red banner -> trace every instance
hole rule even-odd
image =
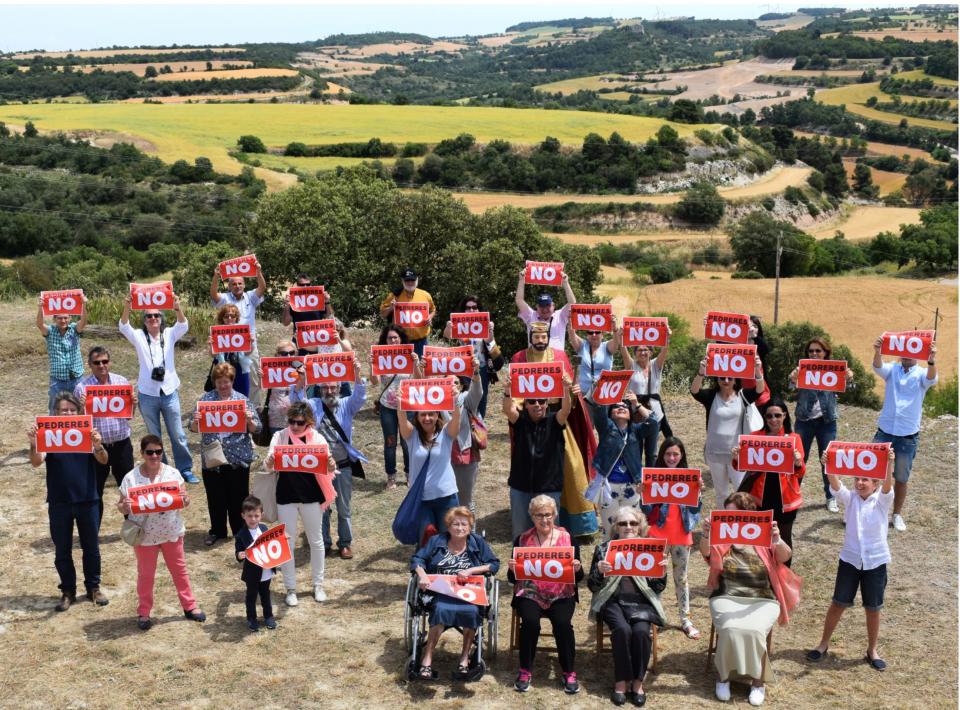
[[[252,563],[265,569],[275,568],[292,559],[291,551],[285,533],[285,525],[281,523],[262,533],[246,550],[246,559]]]
[[[623,322],[623,344],[629,347],[639,346],[658,347],[665,347],[668,342],[668,317],[624,317]]]
[[[257,259],[255,254],[248,254],[219,262],[219,272],[222,279],[226,280],[232,277],[256,278],[256,265]]]
[[[352,382],[356,381],[355,366],[355,354],[351,351],[344,352],[311,354],[305,357],[306,381],[307,385],[329,383]]]
[[[643,467],[642,472],[642,501],[644,505],[659,504],[672,504],[696,507],[699,503],[701,474],[699,469],[661,468]]]
[[[574,555],[574,547],[518,547],[513,549],[513,558],[516,562],[515,569],[515,576],[517,580],[527,580],[571,584],[575,584],[575,572],[573,567]]]
[[[200,433],[243,433],[247,431],[246,408],[246,400],[232,400],[210,401],[198,401],[197,407],[200,417],[198,428]]]
[[[262,379],[262,388],[267,389],[272,388],[285,389],[297,382],[297,373],[293,365],[294,362],[303,362],[301,357],[261,357]]]
[[[762,547],[770,547],[772,543],[772,528],[773,514],[772,510],[758,511],[725,510],[721,511],[714,510],[711,514],[710,545],[728,545],[732,544]]]
[[[794,474],[794,438],[789,436],[739,435],[739,444],[738,471],[769,472],[787,474]]]
[[[336,327],[334,319],[324,319],[313,321],[304,321],[296,324],[296,342],[299,348],[314,348],[321,345],[330,345],[336,343]]]
[[[882,336],[881,349],[881,355],[887,355],[925,361],[929,360],[931,343],[934,339],[934,330],[917,330],[915,331],[893,332],[884,332]]]
[[[166,281],[150,284],[130,283],[130,293],[132,301],[132,310],[148,310],[152,309],[163,310],[170,310],[174,308],[174,298],[172,282]]]
[[[613,328],[613,313],[611,304],[572,304],[570,318],[575,331],[590,331],[611,332]]]
[[[707,313],[705,328],[705,339],[726,343],[743,344],[748,343],[750,319],[748,315],[741,314],[711,311]]]
[[[455,403],[455,397],[453,391],[453,377],[443,379],[408,379],[400,383],[399,392],[399,403],[401,411],[453,411]]]
[[[844,475],[882,480],[886,478],[891,448],[891,443],[864,443],[831,441],[826,450],[825,469],[826,475]]]
[[[468,345],[450,348],[426,346],[424,352],[424,376],[448,376],[473,377],[473,347]]]
[[[755,362],[757,349],[756,345],[741,345],[719,344],[709,343],[707,347],[706,356],[707,361],[706,368],[706,376],[729,377],[745,379],[753,379],[755,371]]]
[[[561,286],[564,268],[564,262],[550,262],[526,261],[524,278],[525,284],[536,285],[557,286]]]
[[[563,365],[559,362],[547,363],[510,363],[511,393],[514,398],[527,399],[558,398],[563,396]]]
[[[298,312],[321,311],[325,310],[326,304],[326,295],[324,286],[308,286],[304,287],[294,286],[289,288],[288,294],[290,307],[292,311]]]
[[[429,304],[425,302],[405,302],[395,301],[393,318],[393,322],[397,325],[404,328],[417,328],[425,326],[429,324]]]
[[[456,575],[427,575],[430,583],[428,590],[447,596],[459,599],[478,606],[487,606],[489,602],[487,596],[485,585],[485,580],[483,576],[468,576],[462,583]]]
[[[37,429],[36,446],[38,452],[45,453],[91,453],[93,449],[91,433],[93,429],[92,417],[88,415],[76,416],[38,416],[35,420]]]
[[[143,514],[161,513],[185,508],[184,502],[179,482],[161,482],[128,488],[127,495],[131,500],[131,512],[136,515]]]
[[[603,370],[593,389],[591,397],[596,404],[607,406],[622,401],[627,391],[627,386],[633,374],[633,370],[617,371]]]
[[[279,472],[286,471],[311,473],[319,475],[328,474],[328,467],[329,449],[326,443],[323,444],[297,445],[278,445],[273,448],[274,463],[274,470]]]
[[[69,290],[47,291],[41,291],[41,302],[42,312],[45,317],[60,315],[81,315],[83,307],[83,289],[71,289]]]
[[[465,313],[451,313],[450,316],[452,328],[452,334],[453,338],[462,340],[481,339],[486,340],[490,338],[490,316],[489,312],[469,312]]]
[[[629,539],[615,539],[610,541],[605,558],[606,562],[611,565],[612,570],[604,576],[625,576],[662,577],[666,574],[663,564],[666,540],[654,538],[631,538]]]
[[[218,325],[210,326],[210,332],[212,340],[212,349],[214,354],[223,353],[246,353],[252,351],[253,341],[249,324],[241,325]]]
[[[411,343],[402,345],[372,345],[371,350],[372,374],[377,376],[414,375],[414,366],[413,357],[414,347]]]
[[[798,389],[806,389],[837,392],[844,392],[846,388],[846,375],[848,367],[846,361],[808,359],[800,359],[797,383]]]
[[[84,389],[84,414],[98,418],[114,418],[129,419],[133,417],[133,385],[87,385]]]

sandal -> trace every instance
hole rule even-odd
[[[396,480],[394,476],[391,476],[387,478],[386,486],[386,490],[391,490],[397,488],[397,484]]]
[[[685,634],[689,639],[696,640],[700,639],[701,633],[694,625],[690,619],[684,619],[681,625],[681,628]]]
[[[455,678],[465,678],[469,676],[470,672],[470,667],[468,663],[459,663],[454,675]]]
[[[422,665],[419,670],[417,675],[419,679],[426,680],[434,680],[438,678],[439,674],[433,670],[431,666],[427,665]]]

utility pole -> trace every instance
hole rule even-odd
[[[778,325],[779,307],[780,281],[780,270],[782,250],[782,229],[778,234],[777,240],[776,253],[775,278],[775,292],[774,315],[773,324]]]

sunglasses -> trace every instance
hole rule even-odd
[[[305,426],[307,422],[303,419],[288,419],[288,425],[293,426]]]
[[[99,360],[91,361],[92,366],[101,366],[106,365],[110,363],[110,359],[101,359],[103,360]]]
[[[784,418],[785,415],[782,413],[767,413],[763,416],[768,419],[780,419]]]
[[[297,354],[297,351],[278,351],[276,355],[281,356],[287,357],[294,356]]]
[[[164,453],[162,449],[150,449],[148,450],[144,450],[143,453],[146,456],[160,456]]]
[[[297,286],[300,287],[307,287],[311,286],[311,282],[307,282],[305,283],[297,283]]]
[[[587,331],[587,335],[590,336],[596,336],[601,334],[601,331]]]
[[[478,305],[476,304],[465,304],[465,307],[464,305],[465,310],[478,310]]]
[[[807,354],[812,354],[822,353],[826,352],[822,349],[818,349],[810,348],[812,349],[808,349]]]
[[[525,401],[529,404],[537,404],[542,405],[546,404],[547,400],[545,399],[529,399]]]
[[[617,526],[621,527],[625,527],[629,526],[632,527],[636,527],[640,524],[636,521],[621,521],[617,523]]]
[[[629,405],[625,403],[621,402],[611,405],[612,410],[621,409],[629,409]]]
[[[144,315],[145,320],[146,319],[158,319],[162,318],[162,314],[156,313],[157,314],[152,313],[148,313]]]

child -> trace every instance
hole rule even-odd
[[[268,529],[266,525],[260,523],[263,511],[261,501],[254,496],[247,496],[242,503],[241,512],[246,526],[236,534],[235,540],[237,560],[244,562],[241,578],[246,584],[246,595],[245,600],[248,625],[251,631],[259,631],[256,610],[256,601],[259,594],[264,616],[264,624],[269,630],[277,629],[277,623],[273,615],[270,593],[270,582],[274,572],[270,569],[263,569],[246,559],[246,551],[260,535]]]
[[[841,550],[833,600],[828,610],[820,645],[806,653],[808,661],[817,662],[825,657],[832,634],[846,608],[852,606],[859,585],[866,616],[868,647],[864,660],[877,671],[884,671],[887,663],[879,657],[877,649],[883,595],[887,580],[887,564],[891,558],[887,542],[888,516],[894,500],[893,488],[894,455],[891,449],[887,473],[881,487],[877,479],[855,477],[853,492],[842,485],[838,476],[829,475],[828,479],[833,495],[844,506],[846,527],[843,546]]]

